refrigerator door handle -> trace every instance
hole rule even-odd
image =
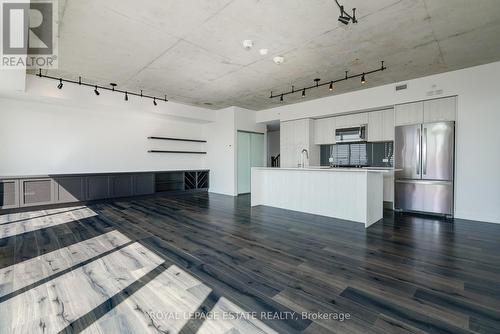
[[[422,148],[422,156],[423,164],[422,162],[423,168],[422,166],[423,171],[422,174],[425,175],[427,174],[427,128],[424,127],[423,131]]]
[[[420,148],[421,140],[420,129],[417,129],[417,142],[416,153],[417,157],[416,162],[416,174],[419,175],[420,175],[420,167],[421,163],[420,158]]]

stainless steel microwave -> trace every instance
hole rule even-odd
[[[336,143],[357,142],[363,142],[367,140],[366,127],[366,125],[361,125],[356,127],[342,128],[336,129],[335,133],[336,137]]]

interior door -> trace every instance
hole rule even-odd
[[[251,161],[251,151],[250,153],[251,146],[250,137],[250,133],[237,131],[237,188],[238,194],[249,193],[250,191],[250,177],[251,169],[250,171]]]
[[[264,167],[265,165],[264,147],[265,143],[263,134],[238,131],[237,136],[237,186],[238,194],[243,194],[251,192],[251,167]]]
[[[255,133],[251,133],[250,138],[250,144],[251,146],[250,151],[251,167],[264,167],[265,165],[264,146],[265,146],[264,135],[262,134]]]
[[[396,179],[421,179],[421,124],[416,125],[398,126],[395,130],[395,143],[394,147],[395,161],[395,169],[401,170],[396,172]]]
[[[429,123],[423,124],[422,131],[422,179],[431,180],[441,180],[448,181],[453,180],[454,152],[454,122],[439,122],[437,123]]]

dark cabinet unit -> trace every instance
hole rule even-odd
[[[86,179],[83,177],[76,176],[78,177],[69,177],[55,178],[55,191],[56,201],[59,203],[68,203],[73,202],[84,201],[87,199],[86,192]]]
[[[184,172],[166,172],[162,173],[157,173],[155,176],[155,191],[157,192],[180,191],[184,189]]]
[[[52,175],[54,176],[0,178],[0,209],[15,209],[15,208],[80,202],[125,197],[148,195],[156,193],[176,192],[190,190],[207,190],[209,186],[209,170],[199,170],[197,171],[176,171],[94,174]]]
[[[155,174],[151,173],[142,173],[140,174],[136,174],[133,176],[134,184],[133,182],[134,187],[133,191],[134,195],[144,195],[153,194],[155,191]]]
[[[2,180],[0,183],[0,209],[5,209],[14,208],[18,206],[19,201],[18,180]]]
[[[207,171],[191,171],[189,172],[185,172],[184,176],[185,190],[206,189],[208,189],[209,179],[209,172]]]
[[[110,176],[109,180],[111,193],[111,197],[126,197],[133,196],[133,175],[118,175],[116,176]]]
[[[53,186],[53,179],[29,179],[27,180],[20,180],[21,196],[21,201],[20,206],[30,206],[43,205],[50,204],[54,202]]]
[[[88,187],[87,196],[88,194],[87,200],[95,200],[108,198],[110,197],[109,180],[109,176],[90,176],[87,183]]]

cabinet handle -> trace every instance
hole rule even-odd
[[[417,157],[416,170],[416,174],[419,175],[420,175],[420,164],[421,166],[420,156],[421,138],[420,129],[417,129],[417,144],[416,153]]]

